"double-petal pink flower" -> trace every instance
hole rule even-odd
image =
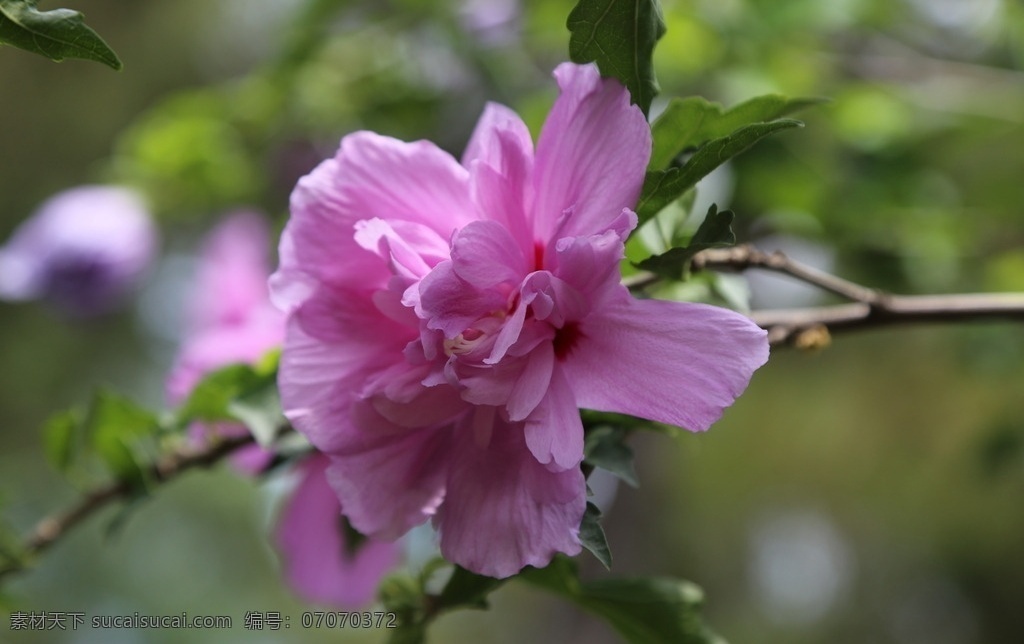
[[[580,407],[623,413],[704,431],[740,393],[769,354],[765,333],[745,317],[725,309],[697,304],[635,299],[621,283],[619,270],[651,148],[650,126],[618,81],[601,79],[595,66],[560,65],[554,73],[561,91],[534,149],[528,130],[515,113],[501,105],[488,105],[460,162],[428,141],[408,143],[362,131],[343,138],[339,152],[300,181],[292,196],[291,217],[281,242],[281,266],[271,281],[276,303],[289,313],[279,381],[284,409],[291,422],[331,459],[329,479],[354,527],[371,536],[390,540],[432,517],[444,557],[477,573],[505,578],[527,565],[545,566],[556,553],[577,554],[581,549],[578,532],[586,501]]]

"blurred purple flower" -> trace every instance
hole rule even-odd
[[[520,27],[522,10],[520,0],[462,0],[458,12],[458,19],[463,29],[472,35],[482,44],[488,46],[508,45],[516,39]]]
[[[271,280],[276,302],[290,311],[279,379],[284,414],[332,461],[328,476],[352,525],[369,536],[390,540],[430,518],[439,531],[442,555],[479,574],[506,578],[527,565],[545,567],[556,553],[577,554],[581,548],[578,532],[586,504],[580,407],[629,414],[699,431],[707,429],[736,398],[768,356],[766,333],[745,316],[711,305],[635,299],[621,283],[619,269],[627,236],[638,224],[632,209],[640,193],[651,149],[650,126],[621,83],[601,77],[595,65],[561,64],[554,73],[561,91],[535,147],[524,122],[507,107],[488,105],[460,162],[427,141],[408,143],[362,131],[343,138],[339,152],[300,181],[291,198],[291,218],[280,243],[281,266]]]
[[[67,313],[82,318],[110,311],[139,283],[157,250],[158,232],[140,195],[128,188],[109,186],[83,186],[59,193],[44,202],[33,216],[22,224],[0,250],[0,299],[15,300],[46,299]]]

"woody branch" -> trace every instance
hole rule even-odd
[[[129,481],[118,480],[96,488],[85,494],[71,506],[60,512],[55,513],[39,521],[24,541],[17,558],[0,569],[0,578],[22,571],[30,560],[43,552],[83,521],[111,503],[128,498],[138,492]],[[169,453],[148,467],[146,479],[156,484],[165,483],[192,469],[212,466],[235,451],[254,442],[254,438],[250,433],[242,436],[221,438],[200,449],[185,449]]]
[[[767,270],[789,276],[849,300],[847,304],[817,307],[754,311],[750,317],[769,333],[769,340],[774,345],[789,344],[811,347],[826,343],[831,333],[911,323],[941,323],[998,319],[1024,320],[1024,293],[980,293],[933,295],[897,295],[866,287],[825,272],[792,259],[780,252],[765,253],[750,245],[740,245],[730,248],[705,250],[695,256],[693,263],[694,270],[740,271],[750,269]]]

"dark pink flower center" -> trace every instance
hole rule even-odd
[[[553,341],[553,347],[557,360],[564,360],[571,352],[583,335],[577,322],[568,322],[561,328],[556,331]]]

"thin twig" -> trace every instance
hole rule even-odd
[[[860,285],[791,259],[781,252],[765,253],[748,244],[729,248],[704,250],[693,259],[693,269],[735,270],[762,269],[784,274],[850,300],[850,304],[797,309],[756,311],[750,316],[758,325],[768,330],[770,343],[775,344],[793,343],[799,346],[820,347],[827,343],[830,335],[835,332],[908,323],[949,322],[1001,319],[1024,320],[1024,293],[983,293],[936,295],[894,295]]]
[[[138,491],[131,482],[120,480],[94,489],[84,495],[68,508],[42,519],[26,538],[18,554],[21,560],[30,559],[48,549],[81,522],[114,501],[127,499]],[[191,469],[211,466],[235,451],[254,442],[252,434],[221,438],[200,449],[187,449],[170,453],[151,465],[147,471],[147,479],[157,483],[164,483]],[[0,578],[25,569],[24,561],[16,561],[0,569]]]
[[[692,266],[696,270],[704,269],[717,270],[744,270],[750,268],[757,268],[788,275],[849,300],[873,305],[882,303],[885,297],[883,293],[860,285],[794,260],[779,251],[766,253],[750,245],[739,245],[729,248],[709,249],[695,255]]]
[[[983,293],[936,295],[895,295],[863,286],[792,259],[780,252],[766,253],[750,245],[741,245],[728,248],[703,250],[694,257],[691,266],[695,270],[741,271],[751,269],[766,270],[786,275],[849,300],[849,304],[795,309],[754,311],[750,317],[767,332],[772,345],[789,344],[807,348],[819,348],[828,344],[831,334],[836,332],[909,323],[954,322],[998,319],[1024,320],[1024,293]],[[633,290],[642,289],[659,281],[659,276],[644,273],[631,277],[626,284]]]
[[[905,295],[886,295],[883,304],[871,305],[861,302],[821,307],[756,311],[750,315],[758,325],[768,330],[771,344],[800,343],[802,334],[809,332],[820,334],[821,330],[831,333],[912,323],[941,323],[1000,319],[1024,321],[1024,293],[973,293],[965,294],[909,296]],[[810,346],[820,346],[820,342],[812,342]]]

